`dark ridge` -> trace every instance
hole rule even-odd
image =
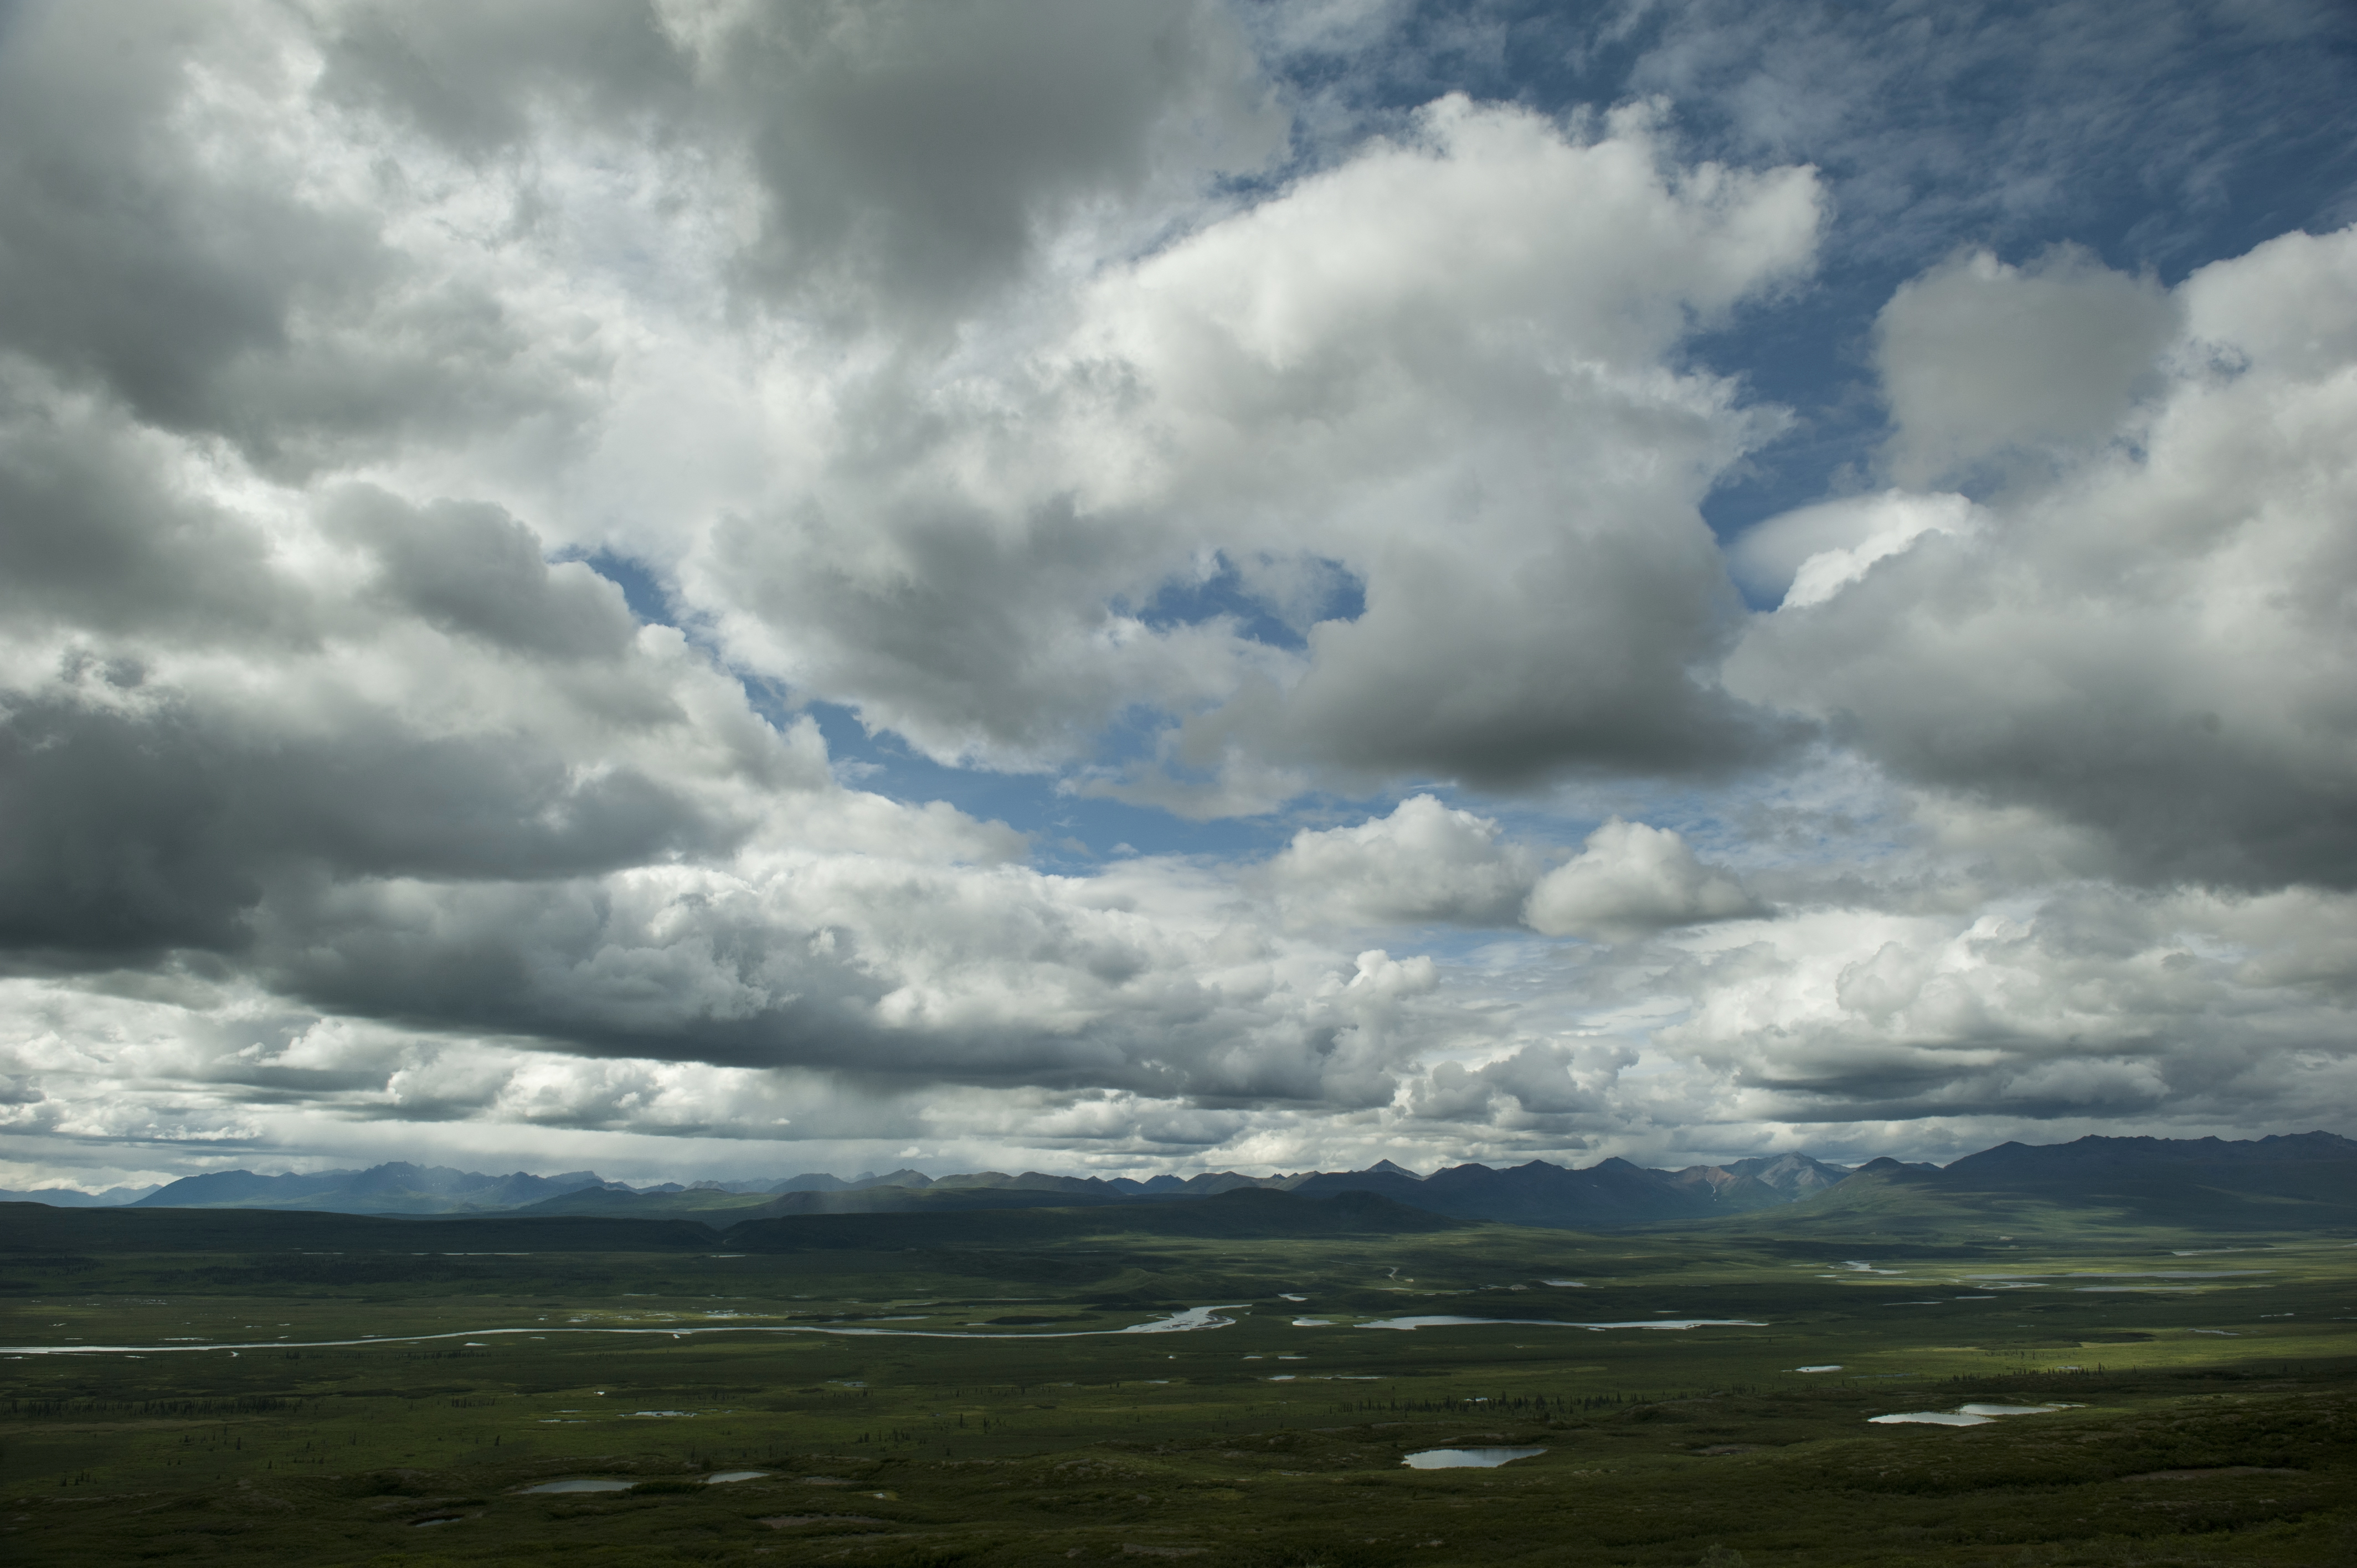
[[[2300,1183],[2304,1170],[2331,1181],[2329,1171],[2357,1164],[2357,1142],[2322,1131],[2244,1141],[2189,1140],[2090,1135],[2061,1145],[2028,1145],[2010,1142],[1953,1162],[1942,1174],[1953,1184],[1995,1187],[2115,1176],[2150,1179],[2181,1176],[2205,1171],[2214,1174],[2264,1172],[2264,1181]]]
[[[1713,1228],[1797,1239],[1813,1233],[1891,1240],[2039,1230],[2042,1214],[2067,1215],[2216,1235],[2336,1232],[2357,1230],[2357,1143],[2323,1132],[2243,1141],[2090,1137],[2055,1145],[2005,1144],[1938,1167],[1878,1158],[1823,1192],[1786,1206],[1721,1221]]]
[[[519,1216],[581,1215],[639,1218],[677,1216],[724,1227],[768,1218],[808,1216],[956,1212],[1037,1208],[1066,1208],[1157,1203],[1167,1200],[1107,1194],[1075,1193],[1019,1188],[936,1187],[923,1188],[894,1187],[791,1191],[763,1201],[757,1198],[725,1204],[714,1201],[707,1194],[585,1190],[565,1195],[518,1211]]]
[[[61,1209],[38,1204],[0,1204],[0,1254],[68,1251],[80,1254],[285,1251],[328,1252],[374,1251],[405,1253],[492,1251],[697,1251],[713,1250],[718,1239],[710,1228],[692,1220],[608,1219],[593,1217],[411,1219],[265,1209]]]
[[[236,1170],[185,1178],[125,1206],[135,1209],[624,1220],[726,1228],[764,1219],[953,1215],[1115,1207],[1127,1213],[1240,1192],[1282,1192],[1316,1199],[1359,1192],[1451,1219],[1591,1231],[1716,1221],[1760,1211],[1818,1213],[1833,1196],[1912,1183],[1950,1193],[2022,1194],[2058,1203],[2104,1206],[2191,1224],[2227,1224],[2259,1202],[2290,1203],[2302,1213],[2253,1217],[2309,1224],[2357,1203],[2357,1142],[2321,1131],[2247,1141],[2091,1136],[2058,1145],[2003,1144],[1940,1167],[1881,1157],[1854,1171],[1796,1153],[1667,1171],[1609,1157],[1584,1169],[1535,1160],[1505,1170],[1465,1163],[1422,1176],[1383,1160],[1365,1170],[1252,1177],[1226,1172],[1146,1179],[985,1171],[932,1178],[909,1169],[845,1180],[818,1172],[782,1180],[703,1181],[634,1188],[581,1171],[546,1178],[522,1172],[498,1176],[395,1162],[364,1170],[265,1176]],[[27,1195],[58,1208],[73,1199]],[[83,1213],[102,1200],[75,1196]]]
[[[1909,1164],[1886,1155],[1868,1162],[1851,1173],[1845,1180],[1873,1179],[1890,1181],[1938,1181],[1943,1176],[1941,1168],[1928,1164]]]
[[[582,1171],[544,1177],[520,1171],[499,1176],[396,1161],[366,1169],[264,1176],[241,1169],[181,1178],[135,1201],[138,1208],[287,1208],[350,1213],[413,1213],[505,1210],[601,1182],[594,1172]]]
[[[1706,1218],[1788,1203],[1792,1196],[1755,1177],[1709,1166],[1665,1173],[1611,1157],[1583,1170],[1535,1160],[1505,1170],[1469,1164],[1442,1169],[1421,1180],[1403,1172],[1320,1173],[1297,1181],[1291,1189],[1304,1197],[1370,1191],[1425,1210],[1464,1219],[1593,1231],[1670,1220]]]
[[[1467,1222],[1411,1208],[1372,1193],[1351,1192],[1318,1199],[1263,1188],[1242,1188],[1208,1198],[1071,1208],[991,1208],[967,1211],[916,1210],[856,1215],[823,1214],[767,1218],[739,1222],[726,1232],[724,1242],[731,1251],[780,1251],[1019,1247],[1108,1235],[1230,1239],[1426,1233],[1461,1228]]]

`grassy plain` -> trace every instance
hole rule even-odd
[[[905,1251],[428,1252],[305,1251],[16,1251],[0,1263],[0,1553],[11,1563],[490,1564],[1024,1563],[1185,1559],[1203,1564],[1947,1564],[2357,1563],[2357,1251],[2347,1238],[2214,1239],[2111,1226],[1960,1239],[1779,1234],[1762,1223],[1651,1237],[1477,1227],[1418,1235],[1222,1239],[1123,1234],[1120,1217],[1076,1210],[1063,1240]],[[1871,1424],[1867,1417],[1981,1402],[2070,1404],[1968,1428]],[[1409,1470],[1410,1451],[1497,1444],[1547,1450],[1501,1469]],[[1207,1305],[1229,1324],[1189,1332],[1106,1333]],[[523,1487],[576,1477],[634,1481],[628,1492],[530,1496]],[[1361,1325],[1407,1315],[1547,1320],[1400,1330]],[[1745,1318],[1759,1326],[1587,1329],[1557,1323]]]

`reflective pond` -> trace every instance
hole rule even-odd
[[[1417,1328],[1477,1326],[1540,1326],[1585,1329],[1594,1331],[1632,1329],[1681,1331],[1707,1326],[1767,1326],[1756,1320],[1661,1317],[1640,1320],[1589,1322],[1547,1319],[1505,1319],[1453,1316],[1412,1316],[1361,1322],[1355,1326],[1364,1329],[1414,1330]]]
[[[1544,1447],[1480,1447],[1477,1448],[1443,1448],[1422,1451],[1407,1455],[1402,1462],[1407,1466],[1421,1469],[1465,1467],[1494,1467],[1547,1452]]]
[[[1988,1403],[1965,1403],[1953,1412],[1913,1412],[1881,1415],[1868,1418],[1874,1423],[1917,1423],[1950,1426],[1966,1426],[1985,1424],[1998,1417],[2051,1412],[2077,1407],[2066,1404],[2018,1405]]]

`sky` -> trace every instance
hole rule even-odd
[[[894,1168],[1130,1174],[1630,1159],[1666,1166],[1784,1152],[1945,1160],[2007,1139],[2357,1132],[2357,14],[2333,0],[513,0],[0,2],[0,1186],[104,1187],[220,1169],[317,1170],[393,1161],[683,1180]]]

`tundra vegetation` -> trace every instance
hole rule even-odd
[[[215,1560],[247,1564],[1005,1564],[1179,1558],[1212,1564],[2308,1564],[2357,1560],[2357,1251],[2339,1228],[2218,1230],[2022,1196],[1945,1198],[1897,1180],[1830,1199],[1684,1229],[1591,1233],[1445,1219],[1387,1202],[1249,1193],[1154,1207],[781,1218],[720,1230],[689,1221],[581,1218],[427,1221],[307,1214],[0,1208],[0,1553],[16,1565]],[[1498,1467],[1412,1468],[1405,1456],[1436,1447],[1544,1449]],[[1871,1419],[1972,1406],[2035,1407],[1960,1426]]]

